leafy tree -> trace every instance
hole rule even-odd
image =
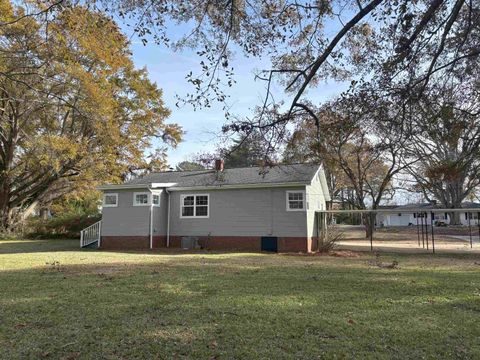
[[[2,56],[0,64],[0,209],[1,213],[0,226],[7,228],[12,225],[12,218],[39,202],[49,201],[67,192],[90,189],[100,182],[119,182],[131,173],[165,167],[162,149],[148,153],[154,138],[158,138],[168,145],[174,146],[180,140],[181,130],[177,125],[164,123],[169,114],[162,101],[162,91],[149,80],[146,69],[135,69],[129,53],[128,42],[113,21],[102,14],[80,6],[62,9],[48,22],[37,22],[33,16],[0,28],[0,52]],[[11,18],[19,18],[26,12],[22,7],[9,5]]]
[[[415,128],[408,146],[410,152],[416,156],[420,155],[420,160],[409,168],[409,173],[416,181],[416,185],[429,201],[436,199],[444,208],[460,208],[462,202],[473,194],[480,183],[480,118],[479,107],[480,101],[478,92],[468,90],[468,83],[464,81],[457,86],[448,85],[429,92],[428,97],[424,97],[415,108],[412,118]],[[457,213],[451,213],[452,223],[461,223]]]
[[[201,59],[201,73],[188,73],[187,78],[195,90],[183,100],[196,106],[209,106],[212,100],[225,101],[224,87],[234,85],[235,77],[231,60],[238,50],[250,57],[269,56],[273,67],[259,72],[255,78],[265,80],[267,89],[263,107],[270,108],[274,103],[270,83],[277,80],[292,97],[288,105],[288,119],[294,110],[308,107],[305,98],[306,91],[324,79],[368,79],[374,76],[381,78],[392,89],[400,85],[418,95],[426,84],[435,77],[441,77],[460,66],[470,66],[479,58],[478,36],[480,16],[478,2],[461,0],[399,0],[337,0],[303,1],[291,0],[281,1],[263,0],[257,1],[231,0],[216,2],[201,0],[188,1],[170,0],[158,2],[111,1],[102,0],[109,10],[135,22],[135,29],[145,43],[152,39],[158,43],[173,45],[177,49],[194,48]],[[171,30],[172,22],[179,26],[173,37]]]
[[[353,95],[343,97],[335,101],[326,104],[316,111],[315,116],[320,119],[318,131],[314,131],[316,126],[309,123],[308,119],[302,116],[286,148],[285,156],[286,160],[298,158],[309,161],[322,162],[329,170],[329,186],[333,195],[338,197],[346,193],[355,195],[342,200],[348,200],[355,209],[377,208],[383,200],[394,193],[393,181],[395,176],[399,174],[416,160],[407,157],[404,146],[409,139],[409,131],[400,129],[391,125],[395,123],[404,123],[399,114],[396,106],[384,99],[377,98],[367,93],[359,91]],[[370,219],[366,217],[367,237],[373,229]],[[297,143],[303,144],[297,148]]]

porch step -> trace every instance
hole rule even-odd
[[[95,241],[81,247],[84,249],[88,248],[89,249],[98,249],[98,241],[99,240]]]

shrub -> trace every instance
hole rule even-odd
[[[332,251],[335,247],[337,242],[343,238],[344,232],[340,231],[338,227],[329,225],[327,233],[325,239],[323,239],[323,242],[319,241],[318,247],[318,251],[322,253],[326,253]]]
[[[80,231],[93,224],[101,219],[101,215],[88,215],[84,214],[70,213],[71,214],[66,214],[46,220],[38,217],[33,217],[27,220],[25,231],[26,236],[29,238],[80,238]]]

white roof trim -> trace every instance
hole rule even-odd
[[[177,185],[177,183],[151,183],[150,186],[152,188],[166,188],[171,187]]]
[[[331,201],[331,197],[329,191],[325,173],[323,165],[320,165],[313,177],[310,185],[312,185],[314,180],[317,175],[319,176],[320,183],[325,200],[326,201]]]
[[[268,183],[242,184],[222,185],[202,186],[180,187],[173,187],[168,190],[171,191],[176,191],[197,190],[211,190],[234,189],[259,188],[289,187],[303,187],[309,184],[308,183],[302,182],[292,182],[290,183]]]
[[[331,201],[331,198],[326,178],[325,171],[322,166],[319,173],[320,175],[320,180],[322,188],[324,195],[326,201]]]
[[[151,183],[147,184],[114,184],[102,185],[97,187],[98,190],[108,190],[129,189],[153,189],[166,188],[171,187],[176,185],[176,183]]]
[[[108,184],[106,185],[102,185],[97,187],[98,190],[112,190],[131,189],[146,189],[150,186],[147,184]]]

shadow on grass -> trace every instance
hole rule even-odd
[[[0,273],[1,312],[0,341],[0,357],[19,358],[250,358],[402,358],[476,358],[480,353],[480,329],[477,323],[479,287],[478,272],[417,269],[389,271],[366,266],[363,259],[327,259],[319,258],[245,255],[237,258],[216,259],[195,257],[188,259],[175,258],[151,263],[81,265],[62,265]],[[312,263],[301,263],[305,259],[311,259]],[[351,266],[342,266],[345,262],[351,262]]]

